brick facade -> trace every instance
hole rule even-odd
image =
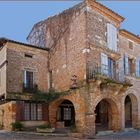
[[[135,73],[135,66],[136,58],[139,58],[140,46],[140,38],[125,30],[120,30],[120,25],[124,18],[98,3],[90,0],[85,0],[85,1],[57,15],[35,24],[27,39],[33,45],[39,46],[36,48],[28,47],[22,44],[8,42],[2,50],[6,53],[8,62],[6,77],[7,75],[6,94],[12,92],[22,92],[23,74],[24,69],[30,69],[34,71],[35,75],[35,80],[40,90],[47,92],[51,86],[57,91],[61,91],[62,92],[67,91],[68,95],[63,96],[50,104],[48,109],[47,105],[43,105],[43,121],[50,121],[52,127],[64,127],[64,123],[68,123],[65,119],[60,117],[65,111],[68,112],[70,106],[75,108],[73,114],[75,114],[74,122],[79,132],[88,137],[94,137],[97,132],[103,130],[108,130],[117,131],[122,130],[128,127],[139,128],[140,126],[140,119],[139,102],[140,98],[139,93],[139,87],[140,83],[139,78],[136,78]],[[101,72],[102,63],[101,56],[102,52],[113,62],[114,74],[113,80],[99,73],[95,73],[99,67]],[[108,46],[108,24],[111,24],[116,30],[117,34],[117,51],[111,50]],[[125,74],[125,67],[122,75],[123,81],[120,81],[119,77],[120,71],[119,67],[120,61],[124,62],[124,54],[128,55],[129,74]],[[21,120],[21,116],[17,111],[23,106],[19,106],[17,101],[17,108],[15,112],[16,116],[15,120]],[[34,58],[25,58],[24,53],[32,54]],[[73,89],[72,78],[75,78],[75,86]],[[41,50],[44,49],[49,48],[49,51]],[[65,100],[67,104],[62,104]],[[26,121],[23,123],[28,126]],[[0,57],[5,58],[1,54]],[[103,122],[106,125],[102,125]]]

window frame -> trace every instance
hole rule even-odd
[[[35,73],[31,70],[26,69],[24,70],[24,74],[23,74],[23,84],[24,84],[24,87],[22,87],[26,89],[27,88],[27,89],[30,89],[30,84],[29,85],[27,84],[27,72],[29,72],[32,73],[32,88],[34,88],[34,84],[35,84]],[[28,86],[27,86],[28,85]]]
[[[42,104],[40,103],[29,102],[25,102],[24,105],[24,121],[42,121],[43,119],[43,108]],[[40,106],[41,108],[40,107],[41,111],[37,110],[39,109],[39,104],[40,105],[42,106]],[[28,108],[28,113],[25,107],[27,106]],[[34,110],[32,110],[34,107],[35,111],[34,109],[35,112],[31,112]],[[40,111],[41,114],[39,114]],[[25,116],[26,115],[28,116]]]

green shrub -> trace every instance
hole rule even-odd
[[[24,127],[23,126],[20,122],[15,122],[11,124],[12,126],[12,130],[16,131],[14,130],[20,130]]]

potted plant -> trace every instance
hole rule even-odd
[[[48,122],[48,124],[41,125],[36,128],[37,133],[38,132],[45,133],[53,133],[55,130],[55,128],[51,128],[51,126]]]
[[[21,131],[23,127],[23,125],[19,122],[15,122],[11,124],[12,126],[12,130],[15,131]]]

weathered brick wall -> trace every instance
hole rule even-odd
[[[58,90],[65,90],[70,88],[71,83],[71,79],[73,75],[77,76],[79,81],[84,79],[86,74],[85,68],[86,70],[85,56],[84,49],[86,46],[85,41],[86,43],[85,32],[85,9],[86,11],[85,3],[81,3],[67,10],[66,10],[60,14],[53,17],[47,18],[49,19],[42,21],[47,24],[46,25],[46,46],[47,48],[51,48],[50,55],[50,61],[49,59],[50,65],[50,69],[52,72],[53,78],[52,76],[53,82],[53,87]],[[36,31],[36,32],[40,29],[37,25],[41,24],[39,23],[34,26],[32,32]],[[28,38],[30,43],[31,41],[35,39],[32,35],[32,33],[31,33]]]
[[[87,6],[87,14],[86,18],[87,24],[87,38],[88,42],[97,46],[103,47],[107,47],[107,23],[111,22],[105,17],[104,17],[95,11],[93,11],[95,10]]]
[[[61,31],[65,30],[65,31],[62,36],[60,36],[59,40],[57,42],[56,46],[53,46],[55,47],[51,49],[50,54],[50,70],[52,70],[53,80],[53,85],[55,89],[60,90],[66,90],[70,88],[71,83],[71,79],[73,75],[76,75],[78,80],[79,81],[84,79],[86,72],[85,74],[86,65],[85,61],[86,61],[84,52],[83,51],[86,46],[85,41],[85,16],[84,9],[80,8],[82,9],[78,9],[75,11],[70,11],[67,13],[63,13],[57,17],[53,19],[52,23],[57,26],[58,26],[62,27]],[[59,25],[57,25],[58,19],[61,20],[61,24]],[[66,15],[70,22],[68,24],[67,21],[65,19]],[[51,28],[49,29],[53,31],[53,28]],[[58,33],[58,35],[57,36],[62,35]],[[64,28],[63,29],[63,25],[65,25]],[[67,24],[67,27],[65,27],[66,26]]]
[[[48,52],[43,50],[33,48],[26,46],[20,45],[13,43],[8,43],[7,46],[7,58],[8,62],[7,69],[7,92],[22,92],[24,70],[30,70],[34,72],[34,76],[35,78],[34,80],[36,84],[37,84],[39,89],[43,91],[47,91],[48,90],[47,77],[48,68],[47,65],[48,62],[47,55]],[[25,53],[30,54],[34,57],[31,58],[25,57]]]
[[[128,75],[128,78],[130,78],[132,83],[133,83],[133,87],[137,89],[138,91],[140,83],[140,82],[139,78],[136,78],[135,75],[135,64],[136,58],[139,59],[140,57],[140,52],[139,54],[140,50],[140,44],[122,35],[119,35],[119,52],[121,55],[121,57],[124,57],[125,52],[131,60],[132,58],[133,60],[133,62],[132,62],[134,66],[133,73],[130,77]],[[129,41],[132,41],[133,43],[133,49],[130,49],[129,46]],[[135,84],[136,83],[138,84]]]
[[[58,90],[66,90],[70,88],[72,75],[78,75],[78,82],[86,78],[86,65],[93,65],[97,62],[100,67],[100,58],[101,52],[105,52],[108,56],[113,57],[113,60],[117,61],[119,55],[110,51],[107,47],[107,23],[111,23],[119,28],[119,22],[115,23],[113,22],[116,20],[112,20],[106,16],[103,16],[92,9],[81,4],[74,8],[67,10],[62,13],[51,18],[45,21],[47,26],[46,31],[46,47],[51,48],[49,55],[49,67],[52,71],[52,75],[53,87]],[[140,82],[136,81],[133,87],[127,89],[127,86],[124,86],[121,84],[110,83],[102,87],[102,81],[98,80],[93,81],[88,85],[83,85],[86,87],[79,89],[70,95],[63,97],[58,101],[52,103],[50,107],[50,120],[53,126],[55,126],[56,120],[56,112],[58,107],[62,100],[66,99],[71,101],[74,105],[76,113],[76,120],[80,121],[81,123],[80,127],[82,131],[84,131],[85,135],[94,135],[96,131],[95,122],[96,117],[95,110],[98,103],[103,100],[106,100],[110,107],[111,112],[110,113],[109,127],[114,131],[124,129],[125,125],[125,112],[124,108],[125,104],[125,98],[128,94],[131,98],[132,102],[132,109],[133,127],[137,128],[140,124],[140,113],[138,110],[139,94],[139,83]],[[120,45],[118,45],[120,53],[127,51],[133,56],[138,56],[139,48],[132,52],[125,48],[127,43],[125,38],[122,42],[120,39]],[[82,106],[84,109],[80,110]],[[120,49],[121,45],[123,49]]]
[[[87,48],[91,49],[87,55],[87,64],[88,66],[92,66],[96,65],[100,66],[101,60],[101,52],[106,53],[104,54],[110,55],[111,51],[107,48],[107,23],[110,23],[114,25],[115,27],[115,23],[113,21],[106,17],[98,13],[96,12],[98,11],[94,11],[94,9],[88,6],[87,5],[86,20],[86,30],[87,44]]]
[[[11,123],[15,122],[16,118],[16,102],[12,101],[11,102],[7,102],[7,103],[1,105],[0,108],[0,123],[3,127],[4,129],[11,130]]]
[[[0,68],[0,95],[7,93],[6,92],[6,49],[4,46],[0,51],[0,65],[4,65]]]
[[[46,29],[46,24],[43,22],[39,22],[39,23],[34,25],[33,29],[29,35],[27,39],[30,44],[35,45],[41,47],[45,47],[46,45],[46,31],[45,33]]]
[[[123,56],[125,52],[126,53],[127,53],[130,58],[135,58],[133,59],[138,58],[140,57],[140,52],[139,54],[140,50],[140,44],[122,35],[119,35],[119,51]],[[133,49],[130,49],[129,46],[129,41],[132,41],[133,43]]]

